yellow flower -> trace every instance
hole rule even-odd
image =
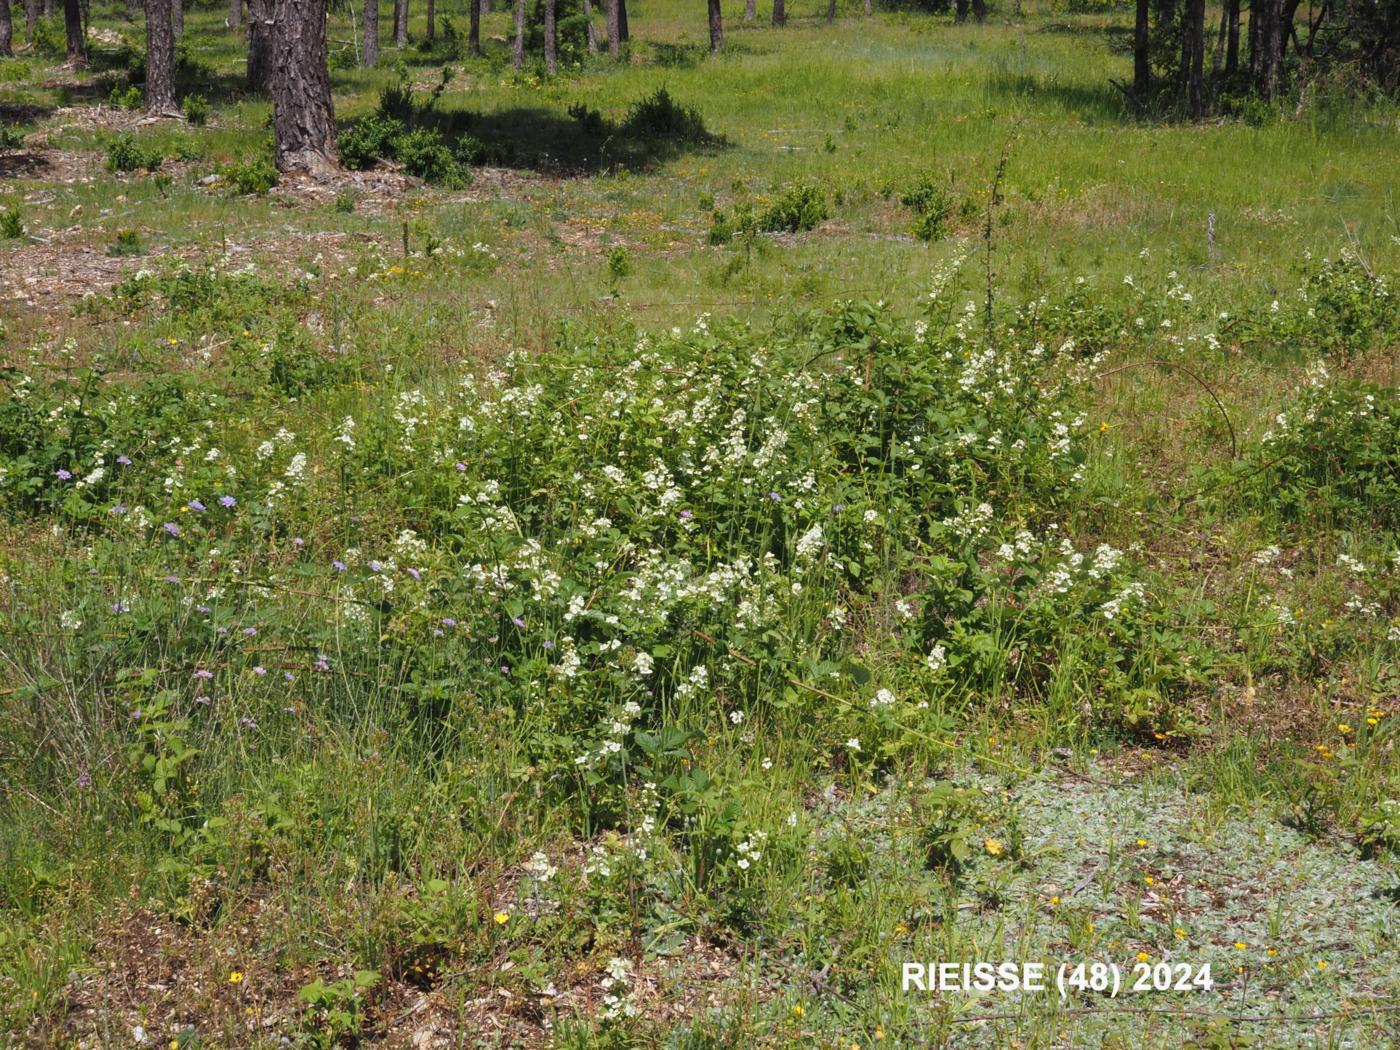
[[[1140,962],[1145,962],[1150,959],[1150,955],[1145,951],[1141,951],[1137,953],[1136,959]]]
[[[1178,927],[1174,930],[1175,936],[1179,939],[1185,939],[1188,933],[1182,928]]]
[[[1271,948],[1266,949],[1266,954],[1271,957],[1277,956],[1278,952],[1278,949],[1270,947]]]
[[[883,1041],[885,1037],[885,1034],[882,1028],[878,1027],[874,1031],[874,1037],[876,1041]]]
[[[1101,423],[1099,430],[1100,434],[1105,433],[1110,429],[1111,425],[1106,421]]]
[[[1320,970],[1324,970],[1328,968],[1328,962],[1324,960],[1319,960],[1317,963],[1317,968]]]
[[[1061,898],[1058,896],[1052,896],[1049,901],[1050,905],[1055,906],[1059,905]]]
[[[240,971],[235,970],[230,972],[228,977],[228,981],[230,984],[237,985],[243,982],[244,978],[244,973]]]
[[[793,1006],[791,1012],[794,1017],[800,1019],[804,1014],[804,1008],[799,1004]]]
[[[903,934],[908,932],[908,928],[906,924],[902,922],[897,922],[894,928],[894,932],[897,934]]]
[[[498,911],[493,916],[495,923],[503,926],[509,922],[510,916],[508,912],[504,911]]]
[[[1236,941],[1238,942],[1234,942],[1234,946],[1237,950],[1244,951],[1247,946],[1244,942]]]
[[[1338,723],[1337,726],[1338,731],[1344,735],[1350,733],[1352,730],[1350,725],[1346,723]]]
[[[1144,881],[1146,885],[1151,886],[1155,884],[1154,878],[1150,876],[1145,876]]]
[[[1147,840],[1140,838],[1136,840],[1136,845],[1139,847],[1145,847],[1148,845]]]
[[[993,857],[1000,856],[1003,852],[1003,847],[1001,842],[994,838],[985,838],[983,842],[984,848],[987,853]]]

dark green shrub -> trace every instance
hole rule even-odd
[[[429,128],[418,128],[400,136],[394,144],[395,152],[405,171],[428,182],[452,188],[461,187],[466,181],[462,166],[439,132]]]
[[[144,169],[154,172],[161,164],[165,158],[158,149],[141,143],[130,133],[122,133],[108,143],[106,165],[109,170],[115,172],[128,172]]]
[[[18,125],[6,125],[0,128],[0,151],[19,149],[24,146],[24,132]]]
[[[182,112],[185,118],[192,126],[204,126],[207,121],[210,107],[208,101],[202,95],[193,94],[185,97],[182,103]]]
[[[395,142],[406,133],[404,123],[396,118],[375,115],[363,119],[341,132],[338,138],[338,145],[341,162],[347,167],[356,170],[365,170],[381,158],[391,158],[396,155]]]
[[[955,206],[955,197],[946,179],[930,175],[923,175],[911,188],[901,195],[901,202],[915,213],[910,232],[922,241],[932,241],[940,239],[946,234],[946,224]]]
[[[676,102],[669,94],[666,88],[662,87],[632,105],[622,125],[623,131],[634,137],[692,142],[707,141],[710,137],[699,111]]]
[[[222,174],[229,191],[232,195],[264,195],[279,183],[279,175],[271,155],[261,154],[224,167]]]
[[[119,230],[112,244],[108,246],[107,255],[114,257],[132,257],[146,255],[146,250],[142,242],[139,232],[135,230]]]
[[[18,239],[24,235],[24,227],[20,213],[17,208],[7,208],[0,211],[0,238],[7,239]]]

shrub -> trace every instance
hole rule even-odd
[[[347,167],[357,170],[365,170],[382,158],[392,158],[395,154],[395,143],[405,132],[404,123],[397,118],[376,115],[362,119],[341,132],[338,137],[338,147],[342,163]]]
[[[810,230],[829,216],[824,195],[810,183],[800,182],[788,188],[761,213],[758,220],[759,229],[765,232],[797,232]]]
[[[436,129],[419,128],[399,136],[394,145],[394,150],[405,171],[428,182],[455,189],[465,184],[469,177],[453,152]]]
[[[192,126],[204,126],[207,121],[210,107],[208,102],[202,95],[192,94],[185,97],[182,103],[182,112],[185,118]]]
[[[679,104],[672,98],[665,87],[661,88],[633,104],[622,124],[623,131],[633,137],[692,142],[706,141],[710,138],[702,117],[697,110]]]
[[[138,231],[134,230],[119,230],[112,244],[108,246],[107,255],[114,257],[129,257],[145,255],[146,251]]]
[[[143,105],[144,95],[142,89],[134,85],[130,85],[123,89],[114,86],[109,93],[108,98],[109,104],[130,111],[140,110]]]
[[[901,203],[913,210],[914,216],[911,231],[915,237],[926,242],[940,239],[946,234],[946,223],[955,206],[955,198],[948,180],[925,174],[901,197]]]
[[[224,167],[221,173],[230,192],[234,195],[264,195],[279,183],[279,174],[271,156],[264,153]]]
[[[0,151],[4,151],[24,148],[24,132],[19,126],[15,125],[0,126]]]
[[[111,172],[132,172],[143,168],[149,171],[155,171],[164,160],[163,154],[155,147],[142,144],[131,133],[122,133],[108,143],[106,165]]]
[[[0,238],[7,239],[18,239],[24,235],[24,228],[20,212],[17,208],[6,208],[0,211]]]

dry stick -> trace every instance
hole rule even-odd
[[[1230,434],[1232,459],[1239,459],[1236,433],[1223,404],[1210,386],[1194,372],[1181,363],[1158,359],[1144,359],[1128,363],[1099,374],[1096,378],[1103,379],[1120,372],[1142,365],[1154,365],[1169,369],[1176,368],[1185,373],[1205,390],[1217,406]]]

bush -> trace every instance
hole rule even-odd
[[[0,238],[7,239],[18,239],[24,235],[24,228],[20,212],[17,208],[6,208],[0,211]]]
[[[458,188],[468,181],[469,176],[464,173],[463,167],[437,130],[428,128],[418,128],[400,136],[394,143],[394,150],[405,171],[428,182],[451,188]]]
[[[633,104],[622,124],[623,131],[634,137],[690,142],[707,141],[710,137],[699,111],[677,103],[669,94],[666,88],[662,87]]]
[[[264,195],[279,183],[279,175],[272,157],[266,153],[224,167],[221,173],[230,192],[235,195]]]
[[[0,151],[4,151],[24,148],[24,132],[19,126],[15,125],[0,126]]]
[[[107,249],[107,255],[114,257],[129,257],[145,255],[146,251],[138,231],[134,230],[122,230],[117,233],[115,240]]]
[[[765,232],[797,232],[810,230],[829,216],[824,195],[809,183],[801,182],[788,188],[761,213],[758,222],[759,229]]]
[[[163,162],[164,156],[158,149],[141,143],[131,133],[122,133],[108,143],[106,165],[110,172],[132,172],[143,168],[148,171],[155,171]]]
[[[123,90],[114,86],[109,93],[108,98],[109,104],[130,111],[140,110],[143,105],[144,96],[142,89],[134,85],[130,85]]]
[[[926,174],[901,196],[901,203],[913,210],[914,218],[911,228],[912,234],[919,239],[928,242],[940,239],[946,234],[946,223],[954,208],[955,196],[947,180]]]
[[[341,132],[338,137],[339,157],[345,166],[355,170],[365,170],[372,166],[381,158],[391,158],[396,155],[395,143],[405,132],[404,122],[396,118],[376,115],[362,119]]]
[[[202,96],[197,94],[193,94],[185,97],[182,103],[182,112],[185,118],[192,126],[204,126],[207,121],[210,109],[208,101]]]

